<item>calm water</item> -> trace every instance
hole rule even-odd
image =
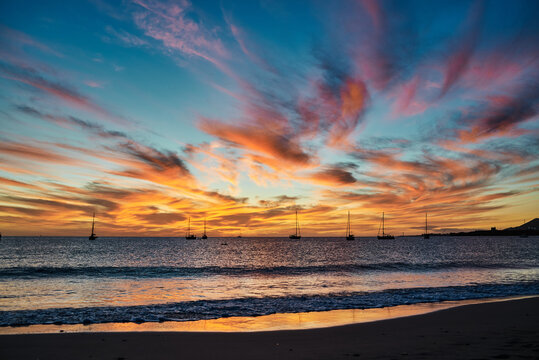
[[[539,238],[497,237],[436,237],[426,240],[419,238],[399,238],[395,240],[380,240],[365,238],[350,242],[336,238],[306,238],[299,240],[280,238],[220,238],[204,240],[186,240],[182,238],[101,238],[92,242],[86,238],[34,237],[4,237],[0,243],[0,326],[60,323],[66,324],[116,322],[173,321],[207,319],[231,316],[254,316],[274,313],[318,311],[338,309],[367,308],[426,302],[520,295],[539,294]]]

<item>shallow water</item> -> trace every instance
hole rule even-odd
[[[497,237],[468,237],[398,238],[394,240],[363,238],[351,242],[338,238],[305,238],[298,240],[283,238],[217,238],[205,240],[186,240],[182,238],[102,238],[89,242],[87,238],[31,237],[6,237],[0,244],[0,326],[60,323],[88,323],[201,320],[233,316],[254,316],[275,313],[321,311],[340,309],[367,308],[426,302],[539,294],[539,238]]]

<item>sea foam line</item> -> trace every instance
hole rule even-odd
[[[236,316],[258,316],[279,313],[290,313],[347,309],[359,309],[385,307],[408,304],[475,299],[498,297],[533,295],[539,294],[539,280],[524,283],[502,284],[481,284],[469,286],[458,286],[431,288],[396,289],[373,292],[358,292],[322,295],[286,297],[242,298],[223,300],[205,300],[136,306],[113,307],[60,308],[33,310],[5,311],[0,313],[0,326],[25,326],[39,324],[77,324],[135,322],[133,323],[168,321],[191,321]]]

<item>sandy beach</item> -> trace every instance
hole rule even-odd
[[[539,358],[539,297],[462,306],[420,315],[353,325],[307,330],[234,333],[174,332],[88,333],[9,335],[0,336],[0,359],[167,359],[173,358],[194,359],[345,359],[353,358],[368,359],[402,358],[435,359],[476,359]]]

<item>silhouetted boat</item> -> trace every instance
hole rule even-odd
[[[350,215],[350,211],[348,211],[348,218],[346,234],[346,240],[355,240],[355,238],[353,234],[351,232]]]
[[[95,219],[95,211],[93,214],[92,226],[91,235],[89,236],[89,240],[94,240],[98,238],[96,234],[94,233]]]
[[[240,230],[240,234],[236,237],[238,238],[242,238],[241,228]]]
[[[382,231],[382,235],[380,235],[380,227],[379,229],[377,237],[379,239],[394,239],[394,236],[390,234],[385,234],[384,219],[384,212],[383,212],[381,225]]]
[[[206,219],[204,219],[204,231],[202,236],[201,239],[206,239],[208,238],[206,234]]]
[[[188,223],[188,228],[186,234],[185,239],[191,240],[196,239],[196,237],[195,235],[191,233],[190,226],[190,218],[189,216]]]
[[[423,234],[423,238],[425,239],[429,239],[430,237],[429,233],[428,235],[427,219],[427,212],[425,215],[425,233]]]
[[[289,235],[289,238],[292,239],[301,239],[300,227],[299,227],[297,211],[296,209],[296,219],[295,230],[295,234],[293,234]]]

